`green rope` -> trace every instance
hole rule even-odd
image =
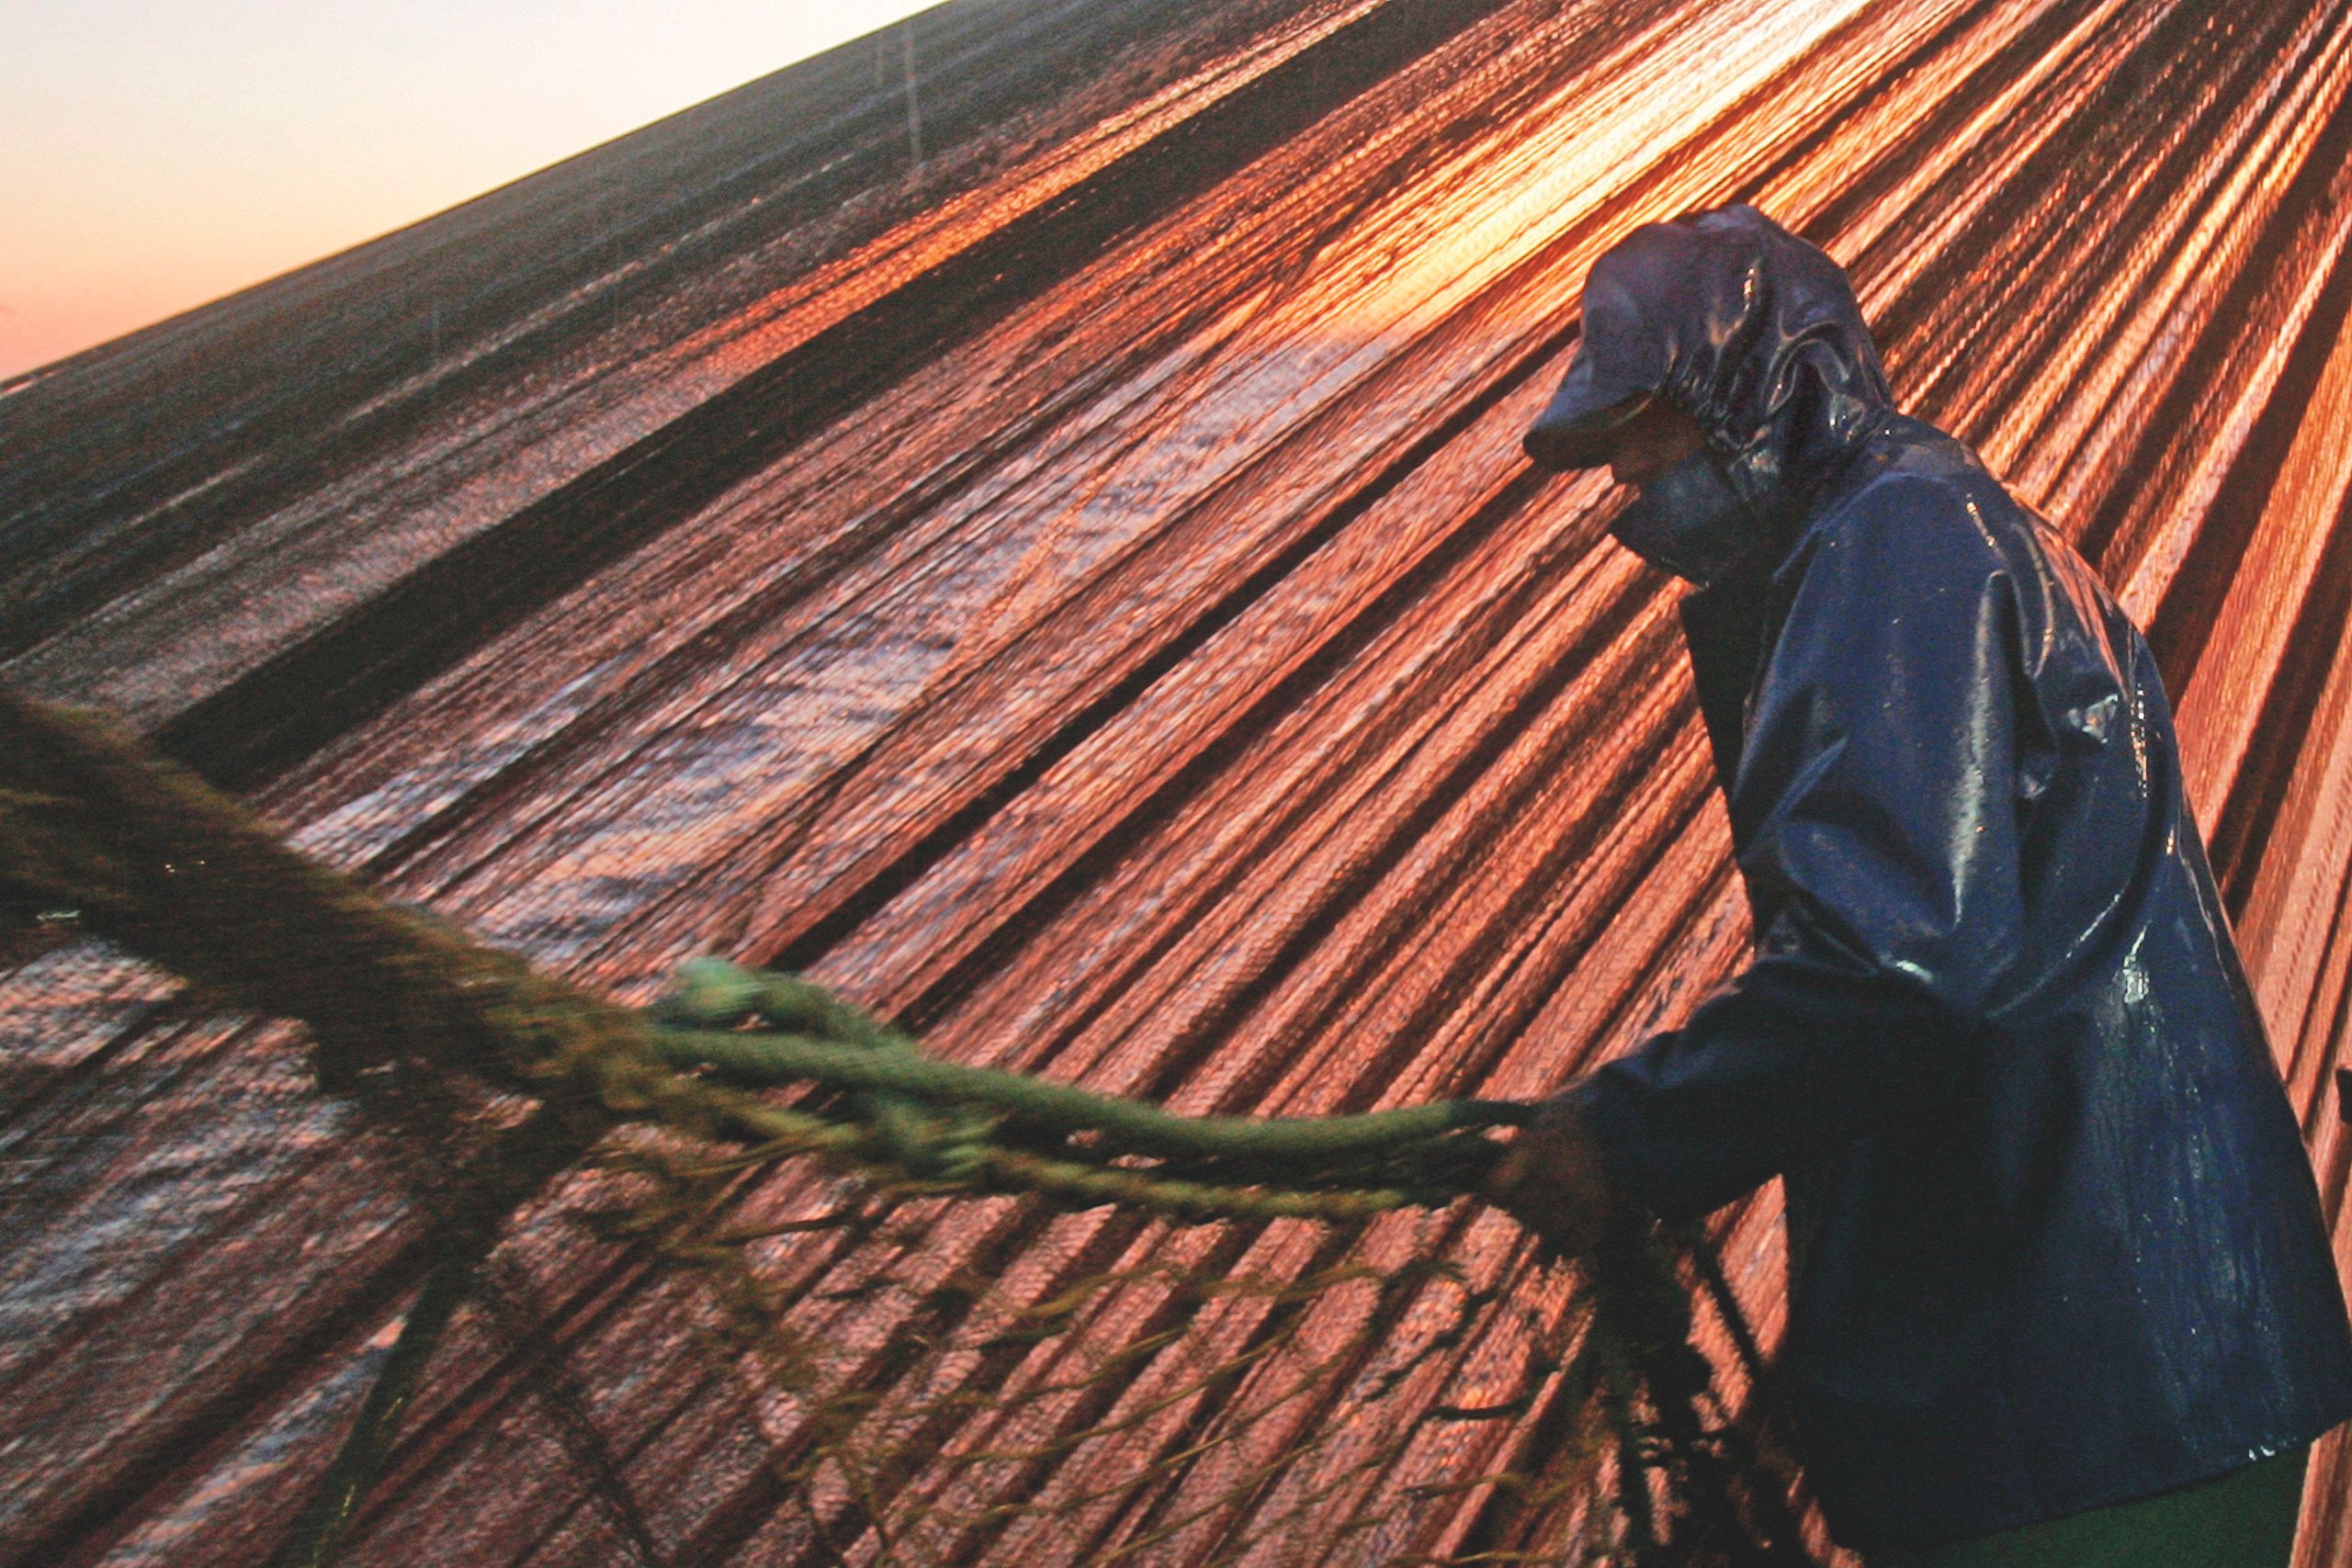
[[[1157,1107],[1014,1073],[964,1066],[907,1053],[876,1053],[859,1045],[775,1032],[726,1032],[656,1028],[650,1037],[656,1055],[674,1067],[718,1067],[730,1081],[764,1086],[811,1080],[833,1089],[875,1090],[903,1097],[990,1107],[1060,1131],[1092,1130],[1114,1135],[1135,1152],[1280,1159],[1316,1159],[1395,1148],[1455,1132],[1525,1124],[1532,1110],[1521,1104],[1469,1100],[1451,1100],[1363,1114],[1276,1118],[1176,1114]]]
[[[387,905],[353,881],[287,848],[243,807],[87,716],[0,696],[0,919],[21,940],[41,929],[90,931],[166,965],[235,1008],[308,1021],[319,1036],[322,1082],[346,1085],[368,1066],[409,1056],[545,1097],[593,1122],[602,1119],[759,1125],[870,1168],[896,1166],[905,1179],[1005,1190],[1024,1187],[1064,1201],[1136,1203],[1183,1218],[1348,1217],[1413,1203],[1444,1204],[1470,1192],[1494,1145],[1464,1135],[1524,1122],[1524,1106],[1460,1100],[1369,1114],[1270,1119],[1185,1115],[1059,1083],[926,1057],[910,1038],[808,981],[704,959],[684,965],[675,992],[647,1012],[619,1007],[477,943],[447,923]],[[719,1089],[791,1082],[861,1096],[854,1136],[833,1120],[763,1113]],[[1111,1167],[1126,1156],[1185,1160],[1182,1173]],[[1225,1180],[1217,1162],[1238,1162],[1261,1179]],[[990,1147],[1000,1131],[1030,1146]]]

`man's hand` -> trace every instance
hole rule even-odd
[[[1555,1099],[1544,1106],[1536,1120],[1511,1140],[1481,1185],[1483,1195],[1544,1238],[1557,1251],[1572,1258],[1596,1249],[1618,1205],[1604,1175],[1597,1145],[1570,1103]]]

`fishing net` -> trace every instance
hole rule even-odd
[[[356,1100],[415,1156],[435,1259],[349,1432],[277,1553],[280,1564],[333,1562],[445,1333],[469,1303],[510,1338],[536,1332],[495,1264],[502,1226],[560,1177],[592,1194],[570,1216],[617,1256],[690,1281],[707,1353],[754,1384],[776,1531],[831,1561],[932,1564],[1051,1539],[1054,1557],[1094,1562],[1323,1561],[1671,1564],[1815,1562],[1793,1472],[1773,1432],[1759,1348],[1702,1235],[1619,1214],[1587,1253],[1531,1272],[1510,1252],[1472,1267],[1448,1244],[1487,1216],[1474,1200],[1502,1129],[1529,1120],[1527,1105],[1467,1100],[1329,1118],[1192,1117],[1035,1077],[956,1065],[805,978],[696,960],[654,1006],[628,1010],[556,979],[424,912],[396,908],[281,845],[240,806],[87,717],[0,698],[0,911],[16,949],[95,934],[185,976],[197,1004],[308,1022],[322,1085]],[[590,1472],[611,1467],[592,1417],[575,1410],[574,1455]],[[614,1527],[658,1557],[633,1503],[612,1495]],[[1423,1482],[1391,1484],[1406,1457]]]

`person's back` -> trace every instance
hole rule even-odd
[[[1645,397],[1681,409],[1705,444],[1654,477],[1617,528],[1625,543],[1705,586],[1684,600],[1684,622],[1756,920],[1755,961],[1687,1023],[1574,1086],[1559,1111],[1617,1190],[1669,1216],[1705,1213],[1777,1174],[1787,1178],[1792,1306],[1783,1361],[1811,1474],[1839,1540],[1869,1549],[1959,1540],[2165,1491],[2304,1443],[2352,1412],[2352,1343],[2308,1165],[2182,794],[2169,713],[2146,645],[2085,563],[1953,439],[1895,412],[1849,289],[1828,259],[1747,208],[1641,231],[1594,267],[1578,362],[1528,449],[1555,467],[1597,461]],[[1540,1222],[1541,1181],[1513,1204]]]

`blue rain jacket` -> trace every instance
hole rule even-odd
[[[1650,388],[1696,416],[1743,507],[1715,525],[1741,531],[1729,572],[1683,602],[1684,626],[1755,921],[1753,961],[1689,1020],[1570,1089],[1615,1180],[1666,1217],[1696,1215],[1784,1176],[1791,1267],[1790,1322],[1781,1365],[1811,1477],[1837,1539],[1856,1548],[1937,1544],[2157,1493],[2309,1440],[2352,1413],[2352,1338],[2311,1170],[2187,805],[2167,704],[2147,646],[2084,561],[1956,440],[1896,411],[1846,278],[1827,257],[1745,207],[1640,230],[1594,267],[1573,384]]]

